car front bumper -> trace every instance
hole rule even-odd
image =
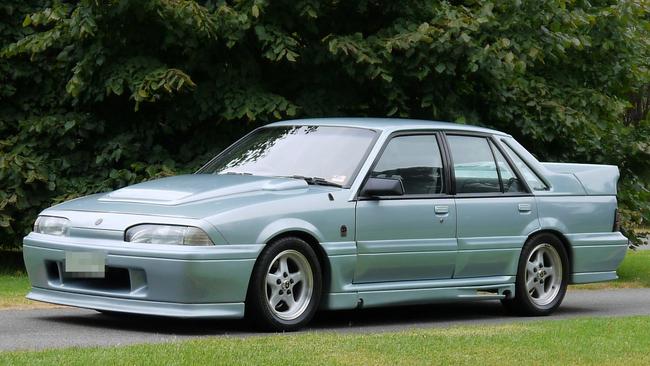
[[[241,318],[244,314],[244,302],[251,273],[256,259],[264,245],[231,245],[227,244],[203,247],[139,244],[125,242],[114,238],[60,237],[31,233],[24,240],[23,253],[32,288],[27,297],[33,300],[99,310],[179,317],[202,317]],[[102,253],[105,259],[106,269],[104,278],[82,278],[69,276],[65,271],[66,252],[85,252]]]

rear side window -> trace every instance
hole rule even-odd
[[[500,144],[503,146],[506,152],[510,157],[521,173],[531,189],[540,191],[543,190],[548,190],[549,187],[545,184],[539,176],[534,172],[530,168],[519,156],[507,143]]]
[[[482,137],[449,135],[447,138],[451,152],[454,167],[456,187],[456,193],[501,193],[501,188],[493,153],[487,139]]]
[[[435,135],[410,135],[406,136],[398,136],[391,139],[371,174],[372,177],[398,179],[402,181],[406,195],[419,194],[439,194],[443,192],[443,167],[440,150]]]
[[[512,169],[512,168],[500,151],[490,142],[490,146],[492,147],[499,171],[503,187],[503,192],[510,193],[519,193],[526,192],[524,186]]]

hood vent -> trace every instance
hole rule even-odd
[[[166,205],[178,205],[203,200],[218,198],[231,195],[262,191],[283,191],[308,188],[307,183],[303,180],[287,178],[279,178],[255,176],[233,175],[223,175],[193,174],[164,178],[138,184],[120,189],[105,195],[98,201],[143,203]]]

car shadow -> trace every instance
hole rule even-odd
[[[318,312],[305,331],[376,331],[438,326],[469,325],[480,323],[499,323],[562,318],[584,315],[588,315],[593,310],[570,306],[561,306],[551,317],[518,317],[508,314],[499,302],[486,302],[477,302],[419,305]],[[41,320],[84,327],[103,328],[107,330],[166,335],[183,336],[234,335],[243,336],[266,334],[257,330],[253,320],[186,319],[126,314],[108,314],[89,312],[42,316]]]
[[[426,305],[397,306],[323,312],[317,314],[310,328],[318,329],[327,328],[376,327],[409,326],[422,324],[433,325],[439,323],[474,322],[478,320],[505,318],[510,318],[503,307],[497,302],[471,302],[467,303],[432,304]]]

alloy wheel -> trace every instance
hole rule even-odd
[[[268,268],[266,276],[266,284],[267,304],[272,312],[279,318],[285,320],[292,320],[297,318],[305,312],[311,300],[314,287],[314,278],[312,270],[308,260],[303,254],[295,250],[286,250],[279,253],[271,262]]]
[[[525,278],[525,285],[529,299],[535,304],[539,306],[544,306],[550,304],[557,296],[561,288],[563,271],[561,258],[556,249],[551,244],[543,243],[536,246],[531,252],[526,263]]]

